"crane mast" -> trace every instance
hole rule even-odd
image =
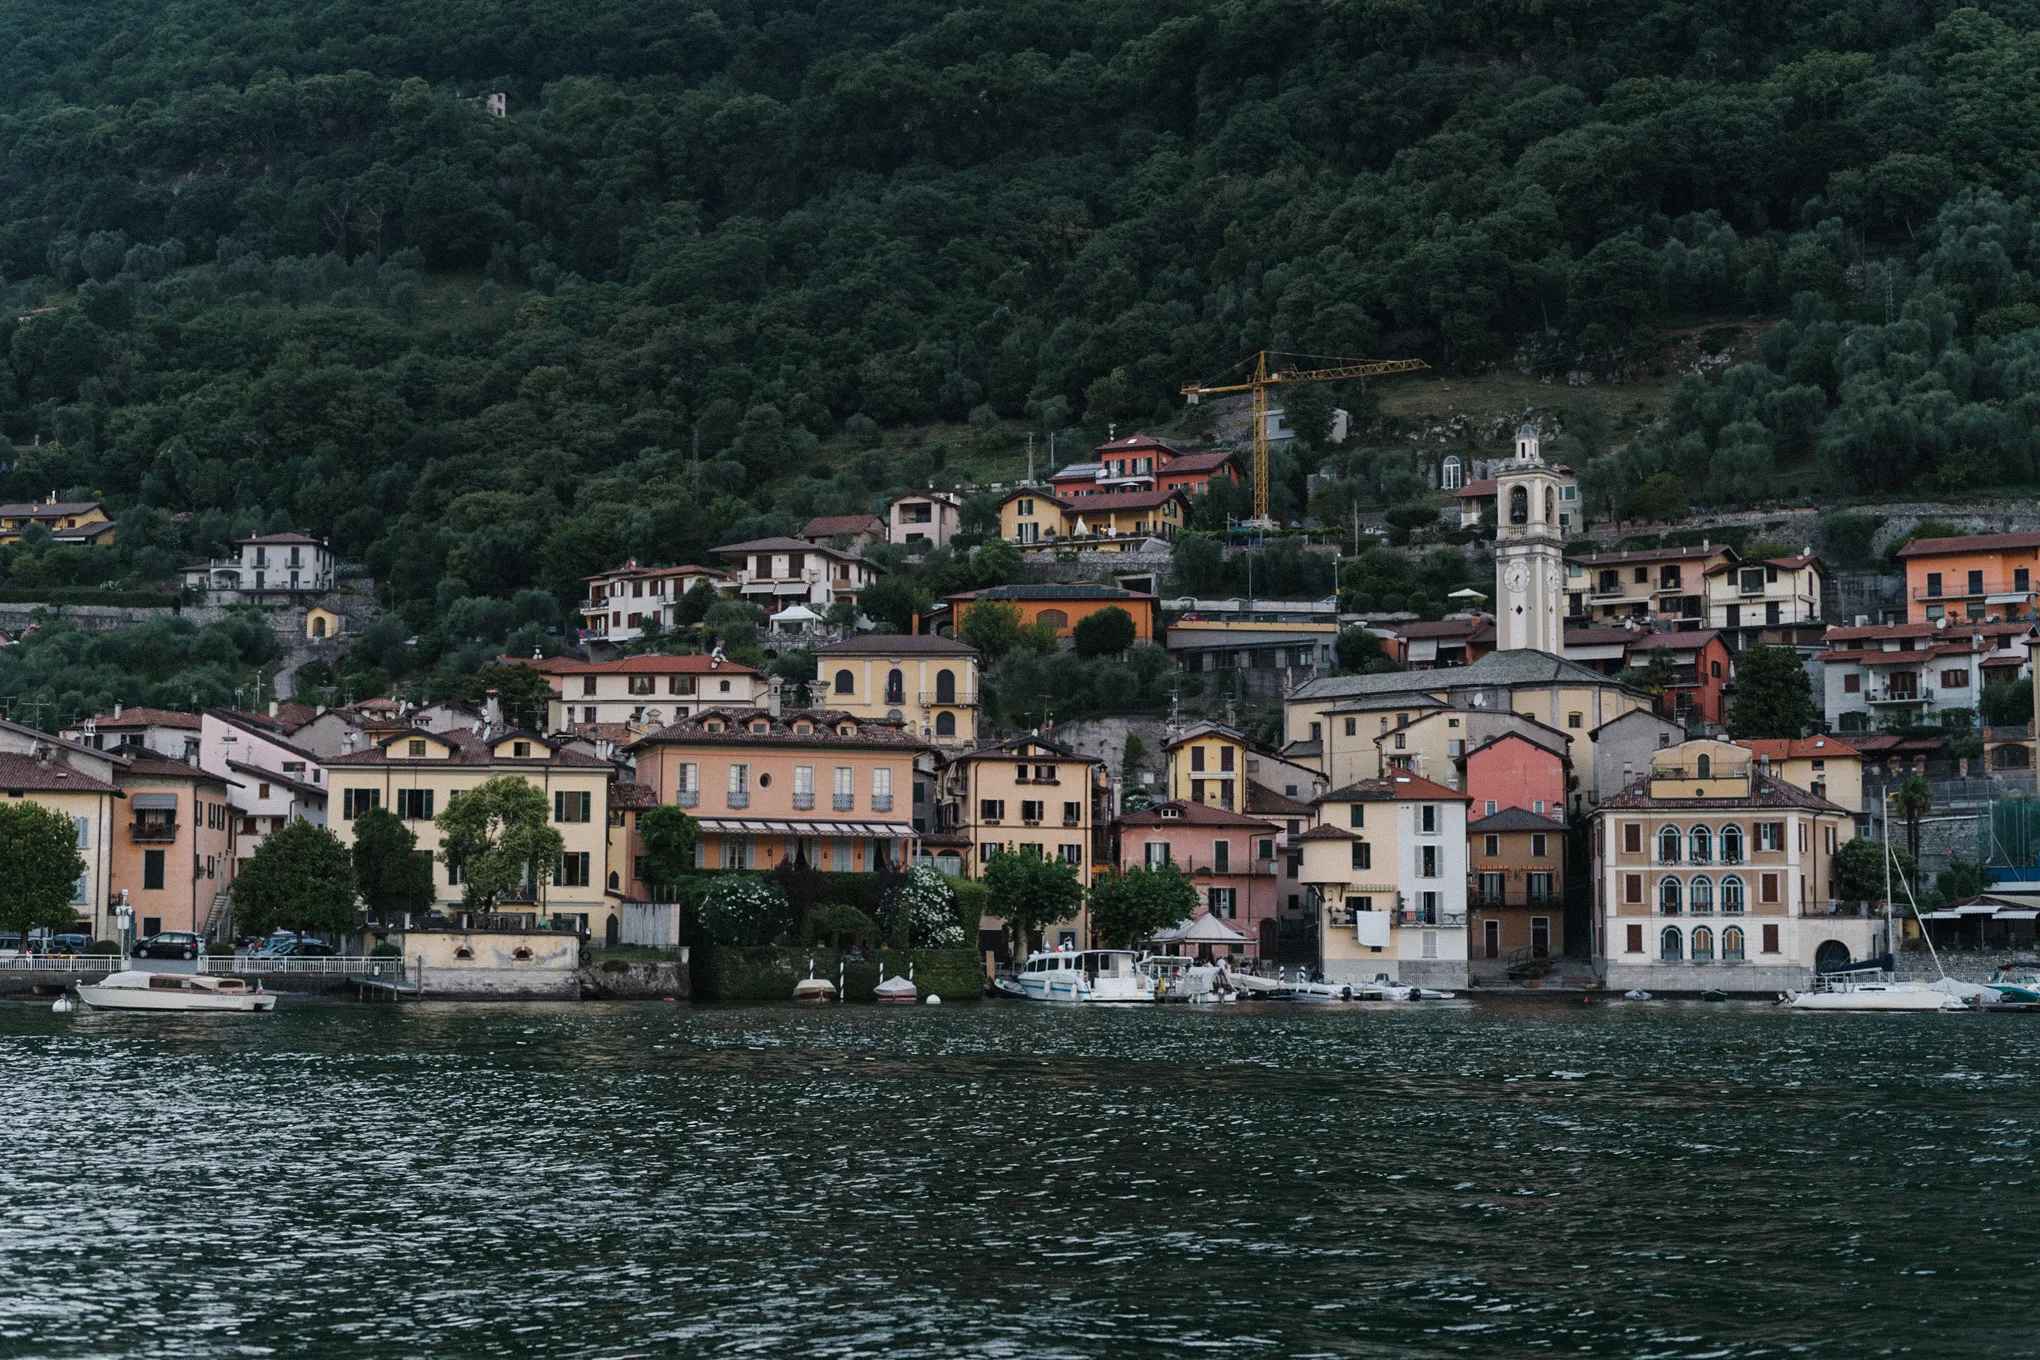
[[[1372,360],[1334,359],[1317,368],[1271,366],[1270,360],[1316,356],[1287,356],[1264,350],[1254,355],[1250,372],[1243,381],[1224,382],[1218,379],[1184,386],[1180,392],[1194,405],[1203,397],[1247,391],[1251,394],[1253,429],[1253,461],[1254,527],[1265,529],[1275,527],[1269,513],[1269,469],[1267,434],[1268,392],[1271,387],[1389,375],[1429,369],[1427,362],[1417,359]]]

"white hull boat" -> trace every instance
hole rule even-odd
[[[994,987],[1001,993],[1018,999],[1063,1004],[1154,1004],[1156,980],[1138,967],[1138,956],[1131,951],[1119,950],[1058,951],[1035,952],[1015,974],[997,979]]]
[[[875,1000],[882,1003],[897,1003],[914,1004],[918,998],[918,990],[916,984],[904,976],[900,975],[883,980],[874,987]]]
[[[124,971],[110,975],[98,984],[79,984],[77,994],[87,1007],[99,1010],[186,1012],[263,1012],[275,1010],[277,995],[250,986],[243,978]]]
[[[1964,1002],[1948,992],[1923,984],[1860,978],[1837,974],[1817,979],[1816,990],[1788,994],[1783,1003],[1787,1008],[1810,1011],[1857,1012],[1933,1012],[1963,1008]]]

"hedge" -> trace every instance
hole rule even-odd
[[[696,1000],[730,1002],[789,1001],[796,982],[808,976],[809,959],[814,958],[814,976],[836,982],[838,975],[837,951],[779,946],[743,947],[697,945],[691,954],[692,994]],[[922,996],[939,993],[944,1002],[976,1002],[983,994],[982,962],[973,949],[913,950],[913,976]],[[870,1002],[880,974],[879,959],[850,962],[844,971],[844,985],[849,1002]],[[883,951],[886,977],[902,974],[907,968],[907,951]]]
[[[104,590],[94,587],[0,587],[0,603],[66,605],[93,605],[128,608],[176,608],[180,597],[164,592],[148,590],[130,591]]]

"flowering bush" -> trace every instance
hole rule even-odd
[[[789,909],[786,897],[776,883],[766,879],[730,874],[718,878],[709,888],[697,911],[697,923],[710,940],[727,947],[771,944],[786,927]]]
[[[943,875],[926,866],[918,866],[908,871],[891,904],[890,921],[904,923],[908,944],[914,947],[943,948],[962,946],[965,942],[965,933],[957,918],[955,895]]]

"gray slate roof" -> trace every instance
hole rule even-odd
[[[1339,698],[1518,685],[1560,683],[1585,686],[1623,687],[1618,680],[1548,653],[1525,649],[1493,652],[1466,666],[1442,670],[1397,672],[1320,678],[1302,684],[1290,695],[1291,700]]]

